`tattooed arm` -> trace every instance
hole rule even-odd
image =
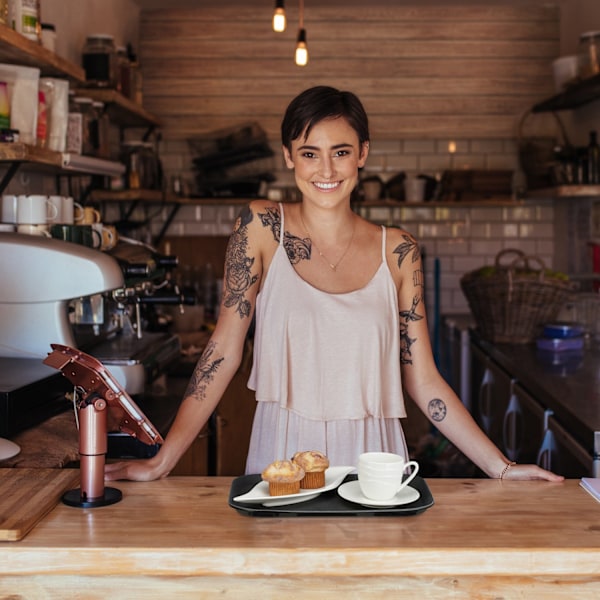
[[[255,302],[263,272],[265,247],[268,255],[276,246],[272,230],[260,221],[259,215],[266,212],[272,205],[257,201],[242,210],[237,220],[226,251],[223,286],[223,295],[219,318],[214,331],[196,366],[173,424],[162,447],[155,457],[145,460],[127,461],[105,465],[105,477],[107,481],[120,479],[151,480],[167,476],[207,422],[241,363],[245,340],[254,310]]]
[[[478,426],[457,396],[438,371],[433,358],[426,317],[424,297],[424,276],[420,250],[414,238],[405,231],[389,229],[388,261],[397,286],[400,318],[401,364],[403,386],[434,426],[490,477],[499,477],[509,461]],[[517,465],[506,472],[506,478],[559,480],[563,479],[534,465]]]

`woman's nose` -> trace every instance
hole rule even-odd
[[[324,177],[328,178],[332,176],[335,171],[334,163],[331,157],[326,156],[322,158],[320,166],[320,172]]]

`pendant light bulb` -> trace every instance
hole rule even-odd
[[[284,6],[284,0],[276,0],[275,8],[273,16],[272,25],[274,31],[279,33],[285,31],[287,23],[286,20],[286,16]]]
[[[299,30],[297,40],[297,44],[295,52],[295,61],[296,65],[301,66],[305,66],[308,62],[308,52],[306,40],[306,30],[303,28]]]

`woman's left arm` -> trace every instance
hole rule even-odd
[[[424,299],[424,275],[421,255],[418,243],[410,234],[401,230],[389,230],[388,260],[398,291],[400,323],[401,358],[402,381],[406,391],[437,429],[490,477],[506,479],[542,479],[550,481],[563,481],[562,477],[534,465],[517,465],[508,460],[478,426],[459,398],[441,375],[436,367],[430,342]]]

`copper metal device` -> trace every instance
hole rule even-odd
[[[43,361],[46,365],[61,370],[63,374],[75,387],[77,393],[76,406],[79,423],[79,441],[81,488],[66,492],[62,502],[71,506],[90,508],[116,503],[123,497],[119,489],[104,486],[104,470],[107,447],[107,431],[108,413],[119,422],[118,429],[147,444],[162,444],[164,441],[161,435],[100,361],[77,349],[57,344],[51,344],[52,350]]]

